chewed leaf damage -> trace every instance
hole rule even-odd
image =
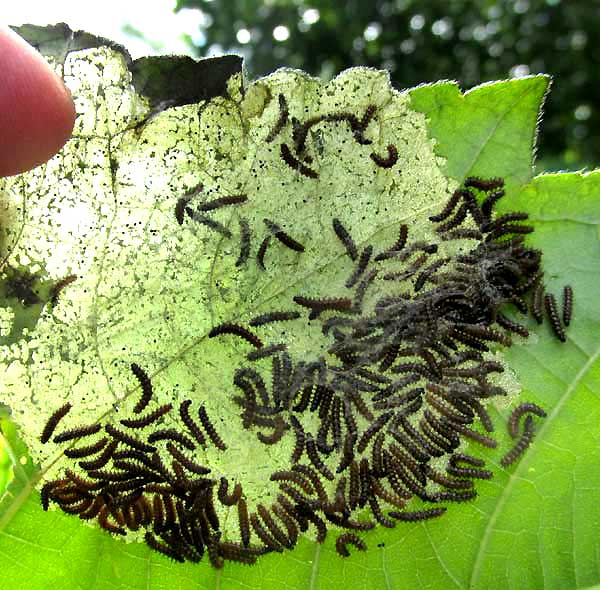
[[[444,177],[423,116],[411,110],[408,97],[391,89],[385,73],[364,69],[348,70],[327,85],[294,71],[282,70],[245,88],[233,77],[227,95],[165,111],[147,120],[121,56],[103,47],[71,54],[60,66],[80,105],[76,134],[54,163],[4,186],[10,192],[35,196],[27,212],[28,235],[13,242],[5,262],[15,268],[27,258],[45,261],[57,287],[34,333],[17,342],[7,358],[9,399],[34,455],[43,466],[59,453],[64,454],[44,475],[40,493],[44,510],[54,505],[117,536],[144,541],[153,549],[179,562],[207,559],[218,569],[228,560],[252,564],[264,553],[290,551],[303,533],[320,543],[333,533],[340,556],[368,547],[360,532],[438,517],[452,509],[451,503],[476,500],[476,480],[493,476],[482,460],[462,452],[466,439],[494,448],[489,402],[516,394],[499,352],[530,332],[523,322],[528,313],[541,322],[546,313],[557,337],[564,341],[572,312],[573,292],[565,289],[562,319],[553,295],[545,293],[541,252],[528,246],[525,237],[534,230],[520,212],[498,215],[495,205],[505,196],[503,178],[469,178],[460,186]],[[526,420],[513,419],[516,443],[501,462],[509,467],[534,439],[536,411],[522,410]],[[52,213],[55,199],[78,220],[67,227]],[[44,361],[45,373],[29,371],[28,353]],[[56,195],[38,192],[45,173],[51,177]]]

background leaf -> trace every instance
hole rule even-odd
[[[340,249],[326,223],[334,213],[352,220],[367,218],[357,230],[359,240],[387,244],[400,220],[422,218],[443,200],[448,189],[438,165],[457,182],[467,175],[506,176],[510,191],[503,206],[529,212],[536,227],[531,243],[543,250],[549,289],[557,292],[567,280],[575,290],[575,319],[564,346],[552,338],[546,324],[506,355],[524,390],[520,398],[538,402],[549,411],[530,450],[522,461],[505,472],[496,464],[510,442],[503,426],[508,408],[495,412],[499,450],[474,452],[492,464],[496,478],[478,485],[479,498],[470,504],[453,506],[443,518],[426,524],[402,525],[391,531],[379,528],[365,535],[370,550],[342,561],[334,552],[332,534],[322,547],[305,538],[290,554],[266,556],[250,568],[230,563],[219,573],[206,563],[177,565],[139,544],[126,544],[59,512],[43,513],[37,492],[30,493],[38,475],[28,468],[15,472],[15,480],[0,502],[0,552],[6,586],[27,582],[27,587],[254,588],[422,587],[427,588],[586,588],[600,582],[597,529],[600,524],[598,504],[599,343],[594,278],[598,272],[599,173],[531,177],[531,155],[538,111],[548,81],[540,77],[486,86],[462,96],[452,83],[419,88],[410,92],[410,106],[426,115],[429,124],[410,113],[407,97],[388,92],[384,75],[356,70],[324,89],[314,80],[285,71],[252,85],[243,99],[238,85],[230,83],[228,96],[193,108],[169,109],[139,129],[131,128],[151,112],[148,102],[132,90],[123,57],[102,49],[65,59],[65,77],[78,91],[80,117],[74,140],[45,168],[3,185],[12,206],[20,198],[25,221],[10,246],[11,259],[54,278],[76,269],[81,276],[55,310],[41,310],[35,330],[13,335],[4,345],[4,382],[0,381],[0,399],[10,406],[34,457],[50,469],[55,459],[34,443],[46,416],[69,395],[86,419],[120,411],[133,387],[125,368],[133,357],[152,370],[157,389],[166,400],[224,390],[237,350],[228,345],[207,347],[202,335],[221,319],[257,313],[265,302],[289,300],[289,291],[340,281]],[[358,158],[349,165],[341,158],[322,161],[319,190],[255,147],[259,136],[278,116],[265,97],[292,90],[292,106],[315,112],[341,97],[353,97],[349,107],[360,112],[371,101],[401,113],[415,128],[410,134],[391,120],[379,135],[380,145],[401,137],[412,143],[403,165],[404,184],[384,173],[369,179]],[[177,196],[200,181],[234,192],[239,183],[259,195],[252,204],[254,227],[267,215],[293,216],[293,226],[306,242],[310,256],[273,252],[266,273],[248,271],[242,278],[231,272],[238,251],[206,233],[184,230],[174,223],[173,209]],[[59,212],[76,208],[84,225],[66,228],[59,223]],[[226,467],[245,473],[249,454],[240,450]],[[269,173],[254,181],[251,173],[264,157]],[[219,397],[211,406],[227,415],[225,401]],[[309,327],[297,347],[312,344]],[[9,301],[11,312],[20,314],[19,304]],[[253,457],[256,480],[262,466]],[[436,159],[426,133],[435,141]],[[376,206],[368,199],[380,192]]]

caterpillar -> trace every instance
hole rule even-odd
[[[283,549],[282,545],[273,538],[270,533],[265,530],[256,514],[250,514],[250,522],[254,531],[261,540],[270,550],[281,553]]]
[[[143,428],[154,422],[169,412],[172,408],[172,404],[165,404],[144,416],[134,419],[121,419],[120,422],[123,426],[134,429]]]
[[[485,180],[479,177],[470,176],[465,179],[463,185],[468,188],[472,187],[482,191],[488,192],[496,189],[500,189],[504,187],[504,180],[501,178],[493,178]]]
[[[351,236],[347,230],[343,225],[339,219],[335,218],[332,221],[334,232],[345,248],[346,253],[351,260],[354,261],[358,258],[358,252],[355,244]]]
[[[112,457],[115,450],[117,448],[118,442],[113,440],[105,446],[103,452],[95,459],[91,460],[81,461],[78,463],[81,468],[85,470],[90,470],[99,469],[105,466],[109,462]]]
[[[238,518],[241,540],[243,546],[246,547],[250,544],[251,532],[248,513],[246,500],[242,497],[239,501],[237,505],[238,509]]]
[[[266,252],[268,246],[270,242],[271,236],[267,236],[262,241],[257,252],[257,261],[260,267],[264,270],[266,270],[264,259]]]
[[[75,273],[67,276],[55,283],[51,289],[50,294],[50,300],[52,305],[55,306],[58,302],[58,298],[62,290],[67,286],[75,281],[79,277]]]
[[[268,143],[272,142],[275,138],[285,126],[288,122],[289,112],[287,101],[284,95],[280,93],[278,96],[279,108],[280,113],[278,119],[269,133],[265,139],[266,142]]]
[[[569,326],[571,319],[572,315],[573,299],[573,291],[571,285],[566,285],[563,289],[563,307],[562,312],[563,322],[565,326]]]
[[[107,437],[103,437],[96,442],[87,446],[75,448],[65,449],[64,453],[66,457],[73,459],[81,458],[92,455],[96,454],[102,450],[105,446],[108,441]]]
[[[211,469],[207,467],[201,465],[193,461],[181,452],[172,442],[168,442],[166,447],[168,451],[172,456],[175,459],[189,471],[196,474],[200,475],[204,475],[210,473]]]
[[[304,252],[305,249],[304,246],[295,240],[288,234],[278,225],[272,221],[265,218],[263,221],[269,230],[279,241],[292,250],[299,252]]]
[[[230,205],[241,204],[248,201],[247,195],[240,194],[242,195],[237,195],[221,197],[210,201],[205,202],[198,207],[199,211],[205,212],[220,208],[224,206]]]
[[[240,252],[238,258],[235,263],[235,267],[239,267],[246,263],[249,258],[250,252],[250,248],[251,234],[250,225],[246,219],[240,218],[239,222],[240,230]]]
[[[336,551],[340,556],[345,557],[349,557],[350,553],[346,545],[353,544],[358,550],[362,551],[366,551],[367,547],[366,543],[356,535],[353,533],[348,532],[346,533],[342,533],[336,540]]]
[[[175,429],[163,429],[152,432],[148,437],[148,442],[152,443],[164,440],[171,440],[180,444],[190,450],[194,450],[196,447],[192,440],[181,432]]]
[[[456,207],[461,198],[462,194],[461,189],[455,190],[450,198],[445,205],[441,212],[433,215],[429,217],[429,220],[433,222],[439,222],[443,221],[449,217],[452,213]]]
[[[263,504],[258,504],[257,509],[258,513],[263,521],[266,525],[274,539],[282,546],[291,549],[293,545],[290,538],[281,530],[268,510]]]
[[[544,419],[547,415],[546,412],[539,406],[530,402],[522,403],[513,410],[509,418],[507,423],[509,434],[515,439],[518,435],[518,425],[520,418],[525,414],[532,413]]]
[[[138,450],[147,453],[151,453],[156,451],[156,447],[145,443],[133,436],[119,430],[110,424],[106,424],[105,427],[106,432],[119,442]]]
[[[257,327],[269,323],[277,322],[294,320],[300,318],[301,314],[295,311],[282,311],[278,312],[274,311],[275,312],[269,312],[256,316],[249,321],[249,325],[252,327]]]
[[[318,173],[305,165],[294,156],[293,156],[291,151],[288,145],[282,143],[280,146],[280,153],[281,157],[286,164],[291,168],[299,172],[305,176],[314,179],[318,178]]]
[[[566,342],[566,336],[564,330],[561,325],[558,313],[557,308],[556,300],[553,294],[546,294],[544,297],[544,301],[546,310],[550,319],[551,326],[557,338],[562,342]]]
[[[208,335],[209,338],[213,338],[220,335],[231,334],[239,336],[257,348],[261,348],[263,345],[262,340],[245,328],[239,325],[231,323],[223,323],[211,329]]]
[[[230,495],[227,493],[228,487],[228,481],[226,477],[221,477],[220,481],[220,485],[218,491],[218,498],[220,502],[224,505],[228,506],[232,506],[238,503],[242,495],[242,487],[240,483],[236,483],[233,490]]]
[[[437,507],[435,508],[427,509],[419,511],[405,511],[401,512],[397,511],[390,511],[389,515],[397,520],[408,522],[414,522],[438,517],[444,514],[448,510],[444,507]]]
[[[368,265],[373,251],[373,247],[369,245],[363,249],[355,269],[351,276],[348,279],[344,285],[348,288],[352,288],[360,278],[366,269]]]
[[[315,299],[302,296],[294,296],[293,301],[299,305],[312,309],[309,315],[309,319],[315,319],[319,316],[321,312],[328,310],[343,311],[350,311],[352,308],[352,300],[348,298]]]
[[[227,449],[226,445],[218,434],[211,421],[204,406],[200,406],[198,413],[201,422],[204,429],[213,443],[216,447],[223,451]]]
[[[40,437],[40,441],[44,444],[48,442],[55,430],[59,423],[66,415],[72,408],[72,406],[70,403],[66,403],[55,411],[49,418],[46,423]]]
[[[101,428],[101,424],[93,424],[91,425],[76,427],[72,429],[64,431],[59,434],[54,436],[53,441],[55,443],[60,443],[75,439],[78,439],[86,436],[90,436],[99,432]]]
[[[313,438],[310,434],[306,434],[306,450],[308,457],[317,470],[322,473],[325,478],[331,481],[335,480],[334,479],[334,475],[329,469],[323,462],[319,456],[315,442]]]
[[[515,445],[502,457],[500,462],[502,466],[506,468],[515,462],[525,451],[530,445],[534,435],[534,425],[532,415],[527,415],[525,420],[523,433]]]
[[[380,156],[374,152],[370,153],[370,157],[377,166],[384,168],[391,168],[397,163],[398,159],[398,151],[395,145],[389,144],[387,147],[387,157]]]
[[[185,211],[192,220],[203,225],[207,226],[208,228],[217,232],[226,238],[232,238],[232,232],[225,226],[221,223],[211,218],[201,214],[197,211],[192,210],[190,207],[186,207]]]
[[[152,398],[153,392],[151,381],[145,371],[140,366],[135,363],[131,363],[131,369],[135,376],[138,380],[142,388],[142,396],[133,409],[134,414],[140,414],[146,407]]]
[[[206,444],[206,440],[204,435],[201,429],[194,421],[191,417],[189,413],[189,408],[192,403],[192,400],[184,400],[180,405],[179,410],[180,416],[182,421],[190,433],[199,444],[204,447]]]

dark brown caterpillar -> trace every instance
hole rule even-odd
[[[118,445],[118,441],[113,440],[106,446],[102,452],[96,459],[84,461],[80,461],[79,464],[80,467],[85,470],[94,470],[99,469],[103,467],[109,462],[112,457],[114,452]]]
[[[513,410],[507,422],[508,430],[513,439],[518,436],[518,427],[520,419],[524,414],[531,413],[543,418],[547,417],[546,412],[539,406],[530,402],[522,403]]]
[[[276,355],[281,352],[285,352],[288,348],[286,344],[280,343],[278,344],[268,345],[250,352],[245,357],[250,361],[255,361],[264,358]]]
[[[347,547],[348,543],[354,545],[358,550],[362,551],[366,551],[367,547],[366,543],[355,534],[348,532],[340,535],[336,540],[336,550],[339,555],[343,557],[349,557],[350,553]]]
[[[226,477],[221,477],[220,484],[217,495],[219,500],[223,505],[230,506],[237,504],[241,497],[242,493],[242,487],[239,482],[235,484],[233,491],[229,494],[227,493],[228,489],[228,481]]]
[[[65,449],[64,454],[68,457],[74,459],[82,458],[88,456],[96,454],[102,450],[105,446],[108,441],[109,440],[105,437],[97,441],[97,442],[84,447]]]
[[[98,522],[102,528],[113,534],[123,535],[127,534],[126,533],[125,529],[119,526],[114,525],[108,521],[109,514],[109,510],[107,506],[101,507],[98,517]]]
[[[238,508],[238,517],[240,533],[242,544],[245,548],[249,545],[251,536],[251,532],[248,513],[246,500],[242,497],[237,504]]]
[[[282,546],[291,549],[293,546],[289,537],[281,530],[268,510],[264,505],[258,503],[257,508],[258,512],[261,518],[266,525],[274,539]]]
[[[522,455],[532,442],[534,434],[533,416],[529,415],[525,417],[524,432],[512,449],[511,449],[502,457],[500,462],[502,466],[506,468],[512,464]]]
[[[193,441],[179,430],[173,429],[163,429],[152,432],[148,437],[148,442],[151,443],[157,442],[163,440],[170,440],[176,442],[190,450],[194,450],[196,447]]]
[[[398,151],[395,145],[389,144],[387,147],[387,157],[380,156],[373,151],[370,155],[371,158],[377,166],[384,168],[391,168],[397,163],[398,159]]]
[[[279,241],[292,250],[299,252],[304,252],[305,250],[304,246],[295,240],[288,234],[278,225],[272,221],[265,218],[263,221],[269,230]]]
[[[359,259],[356,267],[352,274],[346,282],[345,286],[348,288],[352,288],[360,278],[366,269],[368,265],[374,248],[370,245],[363,249]]]
[[[106,432],[119,442],[145,453],[151,453],[157,450],[154,446],[147,444],[133,436],[119,430],[110,424],[106,424],[105,427]]]
[[[53,438],[53,443],[62,443],[70,440],[77,439],[87,436],[90,436],[99,432],[101,428],[101,424],[97,423],[99,424],[95,424],[84,426],[76,427],[72,429],[64,431]]]
[[[435,508],[427,509],[419,511],[405,511],[401,512],[397,511],[390,511],[389,515],[397,520],[408,522],[414,522],[438,517],[444,514],[448,510],[444,507],[437,507]]]
[[[290,417],[290,423],[294,429],[296,440],[294,449],[292,453],[291,460],[293,464],[297,463],[301,458],[303,454],[305,446],[305,433],[303,428],[301,424],[297,418],[293,414]]]
[[[546,294],[544,297],[545,307],[550,320],[551,325],[554,333],[561,342],[566,342],[566,336],[563,328],[560,322],[560,319],[558,313],[556,300],[553,294]]]
[[[199,444],[204,447],[206,445],[206,441],[203,433],[198,425],[194,421],[191,417],[189,413],[189,408],[192,402],[191,400],[184,400],[180,405],[179,411],[181,419],[184,424],[188,430]]]
[[[526,338],[529,336],[529,332],[525,326],[511,320],[506,316],[499,311],[496,316],[496,322],[503,328],[519,335]]]
[[[352,238],[349,233],[338,218],[334,218],[332,223],[335,234],[342,243],[346,249],[346,253],[354,262],[358,256],[357,248]]]
[[[268,143],[272,142],[275,138],[285,126],[288,122],[289,112],[287,101],[284,95],[280,93],[278,96],[279,108],[280,113],[278,119],[269,133],[265,139],[266,142]]]
[[[493,190],[500,189],[504,187],[504,180],[501,178],[493,178],[485,180],[479,177],[470,176],[472,177],[467,177],[463,183],[465,187],[469,188],[471,187],[483,191],[488,192]]]
[[[172,409],[172,404],[166,404],[162,406],[144,416],[134,419],[123,419],[119,421],[123,426],[134,429],[146,427],[147,426],[154,422],[167,413]]]
[[[385,260],[393,257],[399,254],[404,248],[406,244],[408,235],[408,226],[405,224],[401,224],[399,230],[399,236],[397,240],[389,249],[384,252],[377,255],[374,260],[377,261]]]
[[[199,211],[205,212],[217,209],[223,207],[223,206],[239,204],[246,202],[248,199],[247,195],[234,195],[232,196],[228,196],[222,197],[209,201],[205,202],[198,207]]]
[[[534,291],[532,303],[532,314],[537,323],[541,324],[543,319],[542,310],[542,306],[544,294],[544,287],[543,283],[540,279],[537,283]]]
[[[50,300],[52,305],[55,306],[58,302],[58,298],[61,291],[67,286],[75,281],[79,277],[75,273],[67,276],[55,283],[51,289],[50,294]]]
[[[316,179],[319,176],[318,173],[305,165],[300,161],[292,154],[290,149],[287,145],[282,143],[280,147],[280,153],[282,158],[287,165],[291,168],[310,178]]]
[[[203,475],[210,473],[211,469],[207,467],[201,465],[195,462],[190,459],[185,455],[171,442],[169,442],[166,447],[168,451],[173,457],[175,459],[189,471],[196,474]]]
[[[273,311],[275,312],[268,312],[260,315],[253,318],[249,321],[249,325],[253,327],[257,327],[269,323],[284,321],[288,321],[297,319],[301,317],[301,313],[294,311],[283,311],[279,312]]]
[[[249,258],[250,252],[250,248],[251,234],[250,225],[246,219],[240,218],[239,222],[240,230],[240,252],[235,264],[236,268],[246,263]]]
[[[70,403],[66,403],[54,412],[49,418],[45,425],[42,433],[40,437],[40,441],[45,445],[49,440],[56,428],[58,424],[67,413],[71,410],[72,406]]]
[[[213,338],[220,335],[231,334],[239,336],[257,348],[261,348],[263,345],[262,341],[255,335],[245,328],[239,325],[231,323],[223,323],[211,329],[208,335],[209,338]]]
[[[190,207],[186,207],[185,211],[192,220],[196,222],[206,226],[222,235],[226,238],[231,238],[232,234],[230,230],[225,226],[221,223],[211,218],[201,214],[197,211],[192,210]]]
[[[307,434],[306,439],[306,448],[307,454],[311,462],[320,473],[322,473],[325,478],[331,481],[335,480],[334,479],[334,475],[329,469],[323,462],[320,457],[314,440],[310,434]]]
[[[569,326],[571,319],[572,315],[573,299],[573,291],[571,285],[566,285],[563,289],[563,307],[562,311],[563,317],[563,322],[565,326]]]
[[[257,535],[266,546],[271,550],[277,552],[283,552],[283,546],[279,543],[272,537],[270,533],[265,530],[256,514],[252,514],[250,517],[250,522],[253,528]]]
[[[145,409],[153,395],[153,391],[151,382],[146,372],[138,365],[132,362],[131,369],[135,376],[138,380],[142,388],[142,396],[139,401],[133,409],[134,414],[138,414]]]
[[[182,196],[178,200],[175,206],[175,216],[178,223],[182,225],[184,220],[185,210],[190,200],[190,197]]]
[[[433,222],[439,222],[443,221],[449,217],[456,207],[462,196],[462,192],[461,189],[456,189],[440,213],[430,216],[429,220]]]
[[[221,438],[218,434],[210,419],[204,406],[200,406],[198,412],[199,418],[201,422],[204,429],[213,443],[216,447],[223,451],[227,449],[227,447]]]
[[[176,561],[183,563],[185,560],[182,555],[178,552],[170,545],[162,543],[156,539],[152,532],[147,531],[144,538],[147,545],[154,550],[161,553],[166,556]]]
[[[271,236],[267,236],[262,241],[257,252],[257,261],[260,267],[264,270],[266,270],[264,259],[266,251],[271,239]]]

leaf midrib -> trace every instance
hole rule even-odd
[[[509,477],[507,483],[498,497],[495,507],[488,521],[481,539],[473,566],[468,588],[475,588],[486,556],[486,550],[494,531],[495,524],[510,497],[513,488],[516,482],[524,478],[523,473],[526,469],[527,461],[519,462],[513,473]],[[543,437],[558,415],[586,374],[600,358],[600,345],[594,353],[582,367],[566,388],[563,394],[548,416],[543,422],[538,434],[539,439]]]

